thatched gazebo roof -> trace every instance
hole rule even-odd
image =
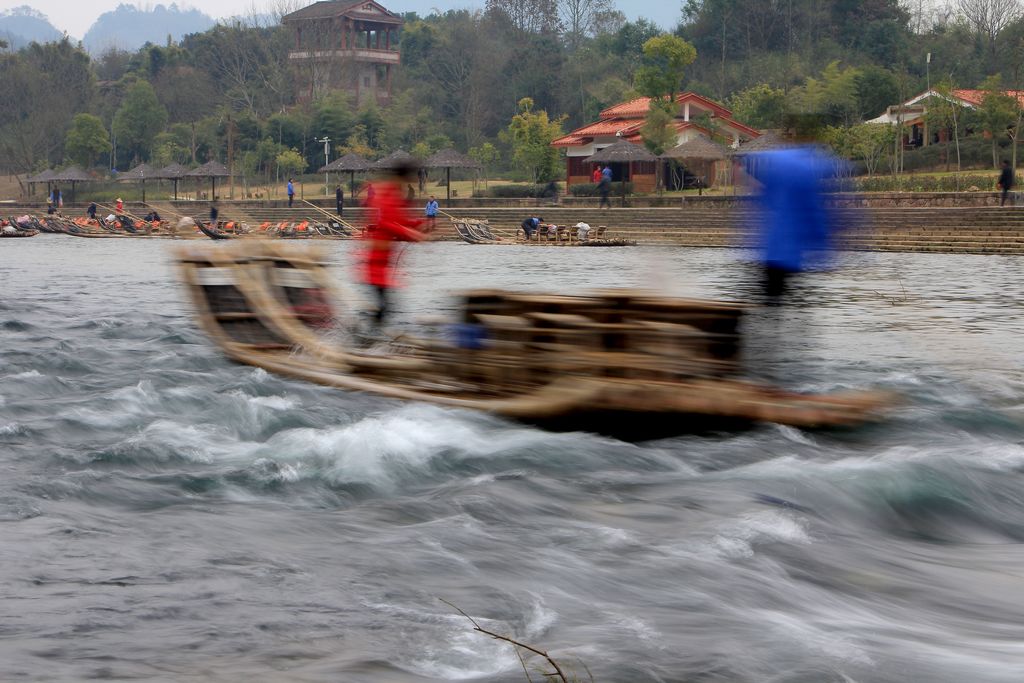
[[[461,153],[454,149],[449,148],[438,152],[432,155],[424,162],[424,166],[431,168],[480,168],[480,163],[468,156]]]
[[[157,170],[146,163],[141,163],[129,171],[118,174],[117,180],[122,181],[137,181],[157,178]]]
[[[449,148],[438,152],[432,155],[424,162],[424,166],[430,168],[445,168],[446,178],[445,184],[447,200],[450,206],[451,192],[451,168],[472,168],[477,169],[481,167],[479,163],[466,155],[461,154],[455,149]]]
[[[33,176],[28,177],[25,181],[30,183],[47,182],[53,179],[54,174],[55,176],[55,171],[51,169],[47,169]]]
[[[585,161],[596,163],[615,163],[648,162],[657,161],[657,157],[642,146],[634,144],[622,139],[586,158]]]
[[[57,182],[85,182],[93,180],[90,176],[76,166],[71,166],[64,170],[55,172],[53,176],[49,180]]]
[[[660,158],[667,159],[673,159],[681,161],[713,161],[724,160],[727,156],[725,148],[704,136],[699,135],[663,153]]]
[[[187,177],[210,178],[219,178],[228,177],[232,174],[225,166],[214,160],[211,160],[205,164],[184,174]]]
[[[348,153],[317,170],[321,173],[328,172],[360,172],[373,169],[375,165],[371,162],[361,156],[354,153]]]
[[[399,149],[376,162],[373,167],[376,169],[392,169],[400,166],[417,164],[417,160],[409,153]]]
[[[189,172],[188,168],[180,164],[173,163],[153,173],[151,177],[162,179],[176,180],[182,178]]]
[[[768,132],[756,138],[740,145],[739,148],[731,152],[733,155],[742,156],[742,155],[768,151],[784,147],[788,144],[786,140],[778,134],[773,132]]]

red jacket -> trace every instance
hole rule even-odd
[[[385,183],[374,187],[376,191],[369,200],[367,205],[371,212],[370,220],[375,222],[368,224],[364,237],[367,242],[363,255],[363,283],[375,286],[394,287],[396,283],[393,260],[394,251],[393,246],[395,241],[422,241],[426,235],[415,228],[423,221],[414,218],[409,210],[398,185],[394,183]]]

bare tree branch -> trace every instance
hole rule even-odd
[[[457,611],[463,616],[467,618],[474,626],[474,630],[489,636],[494,639],[508,642],[517,648],[521,648],[544,658],[552,667],[555,671],[548,673],[544,673],[545,677],[556,678],[564,683],[569,683],[569,680],[556,661],[546,652],[506,636],[495,633],[480,626],[478,622],[460,608],[452,603],[442,598],[438,599]],[[525,662],[520,655],[520,660],[523,665],[525,670]],[[527,676],[529,679],[529,674],[527,671]]]

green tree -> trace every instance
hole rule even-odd
[[[960,168],[959,141],[960,122],[963,118],[963,109],[959,102],[953,95],[955,87],[951,79],[947,79],[932,88],[937,95],[930,97],[927,101],[926,121],[930,129],[940,131],[944,129],[949,131],[953,134],[946,136],[945,144],[946,170],[950,170],[951,157],[949,149],[951,137],[955,145],[958,172]]]
[[[818,115],[828,122],[849,127],[860,121],[861,117],[858,94],[858,83],[861,72],[853,67],[841,68],[838,61],[833,61],[823,70],[820,78],[807,77],[804,85],[794,90],[794,99],[801,113]]]
[[[289,176],[297,174],[306,168],[306,161],[298,151],[294,149],[290,149],[280,152],[276,157],[275,162],[282,176]]]
[[[892,154],[894,137],[897,133],[897,128],[888,124],[864,123],[845,129],[839,129],[831,128],[826,135],[830,140],[837,152],[850,158],[863,161],[869,176],[873,176],[877,170],[880,163],[886,156]]]
[[[99,156],[112,148],[107,131],[99,117],[86,113],[80,113],[75,116],[66,137],[65,144],[65,152],[74,162],[85,168],[91,168]]]
[[[127,152],[133,160],[148,158],[154,139],[165,127],[167,120],[167,111],[160,103],[153,88],[148,81],[139,79],[129,88],[121,105],[114,116],[113,128],[119,147]]]
[[[780,88],[773,88],[767,84],[763,83],[733,94],[728,101],[728,105],[736,119],[748,125],[758,128],[782,128],[788,106],[788,99],[785,91]]]
[[[501,137],[512,149],[512,159],[515,166],[524,171],[534,183],[545,182],[557,178],[560,173],[560,151],[550,146],[552,142],[563,134],[562,125],[564,118],[550,120],[546,111],[533,111],[534,101],[530,98],[523,98],[518,103],[519,111],[512,119],[507,129],[503,131]]]
[[[985,92],[979,107],[975,111],[975,115],[982,128],[990,137],[993,168],[999,168],[998,140],[1005,137],[1014,138],[1019,104],[1017,98],[1006,94],[1003,88],[1001,77],[997,74],[985,79],[980,88]]]
[[[663,101],[652,101],[643,125],[640,130],[641,137],[646,148],[654,155],[660,155],[675,145],[679,135],[674,125],[675,118],[671,110],[671,105]]]
[[[685,69],[697,59],[696,47],[679,37],[671,34],[663,34],[646,40],[643,46],[644,64],[636,73],[637,89],[643,94],[653,98],[667,97],[669,102],[674,102],[676,93],[680,88]]]
[[[485,188],[488,186],[489,171],[500,158],[500,154],[497,148],[491,142],[486,142],[479,146],[469,149],[468,155],[480,164],[484,178]]]
[[[675,107],[670,101],[658,100],[652,100],[643,125],[640,130],[641,138],[645,146],[652,154],[659,156],[663,153],[677,144],[678,133],[674,123],[675,118],[673,111]],[[660,188],[662,183],[661,172],[661,165],[659,162],[656,166],[656,185]]]
[[[339,152],[343,154],[353,153],[368,159],[373,158],[375,154],[375,150],[368,144],[366,127],[362,124],[357,124]]]

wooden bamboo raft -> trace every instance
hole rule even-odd
[[[339,388],[486,412],[559,430],[587,430],[636,440],[710,429],[736,428],[764,421],[804,427],[853,425],[878,418],[892,397],[871,391],[824,395],[800,395],[741,378],[739,322],[744,308],[735,304],[661,297],[643,291],[605,290],[582,296],[543,295],[481,289],[464,294],[461,316],[449,328],[457,334],[454,342],[438,336],[415,338],[405,335],[395,342],[400,351],[376,356],[331,340],[339,334],[339,292],[327,274],[321,252],[303,245],[240,241],[219,245],[226,248],[186,249],[179,251],[180,272],[197,310],[200,325],[231,359],[276,373]]]

